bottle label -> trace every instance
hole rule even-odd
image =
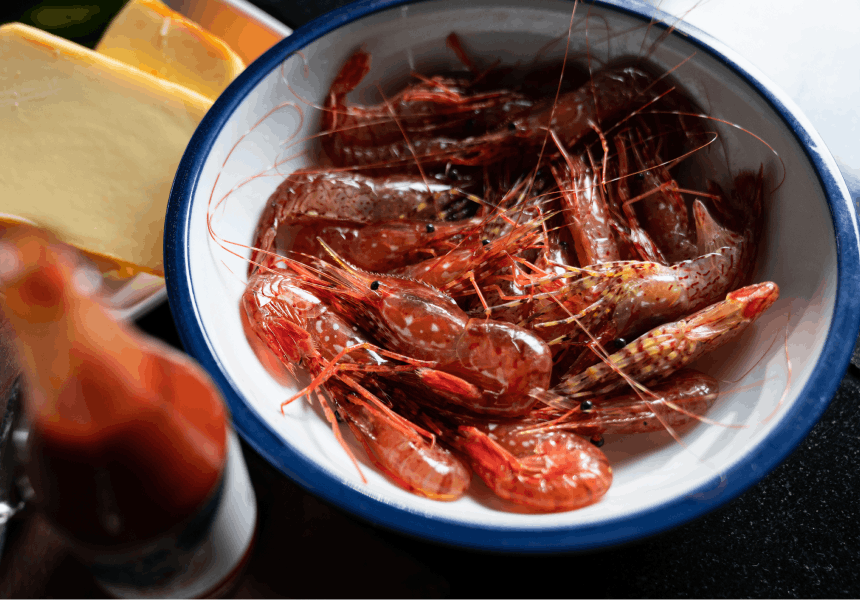
[[[235,432],[231,430],[229,434],[228,458],[220,486],[214,495],[181,533],[137,549],[131,553],[113,554],[100,557],[91,563],[91,569],[99,585],[111,595],[121,598],[181,598],[209,596],[237,574],[247,560],[257,520],[255,495]]]

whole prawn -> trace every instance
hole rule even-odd
[[[315,169],[294,172],[285,179],[271,196],[260,218],[253,237],[252,252],[249,273],[255,271],[258,264],[264,263],[275,249],[279,230],[286,226],[312,223],[321,219],[359,224],[370,224],[410,219],[430,222],[460,218],[465,207],[472,205],[469,194],[445,182],[431,182],[410,175],[374,177],[346,172],[328,172]]]
[[[295,277],[288,273],[263,268],[253,276],[242,301],[252,330],[291,372],[297,364],[305,365],[315,380],[297,395],[316,391],[324,382],[333,401],[367,451],[371,460],[397,484],[414,493],[441,500],[453,500],[465,493],[470,481],[470,474],[462,462],[448,450],[434,442],[432,437],[395,413],[382,401],[370,375],[396,377],[402,373],[420,379],[413,362],[407,357],[399,357],[376,347],[343,318],[306,290],[296,284]],[[334,413],[321,393],[316,394],[335,433],[339,437]],[[398,367],[387,357],[401,358],[405,365]]]
[[[659,326],[633,341],[608,357],[606,361],[588,368],[580,373],[564,377],[562,382],[553,388],[554,392],[566,398],[573,398],[596,393],[607,393],[631,381],[642,384],[664,378],[709,352],[737,338],[779,298],[779,288],[775,283],[767,282],[745,287],[729,293],[725,299],[679,321]]]
[[[670,174],[653,143],[639,133],[638,143],[628,143],[629,150],[633,151],[635,168],[642,176],[631,178],[621,178],[620,185],[630,181],[634,196],[641,199],[630,207],[630,198],[625,203],[630,209],[627,214],[632,214],[637,207],[642,215],[643,225],[650,231],[656,246],[669,264],[692,259],[698,256],[695,239],[690,229],[690,219],[686,204],[679,191],[679,187]],[[620,148],[619,155],[626,153],[626,149]]]
[[[569,511],[587,506],[599,500],[608,490],[612,481],[612,469],[606,456],[586,439],[565,431],[556,430],[546,431],[527,429],[521,426],[498,424],[485,428],[465,426],[459,428],[457,445],[466,455],[473,470],[497,496],[532,509],[549,512]]]
[[[567,155],[562,146],[561,148],[566,164],[551,166],[552,172],[559,188],[565,221],[574,241],[577,258],[581,265],[588,265],[615,261],[621,258],[620,250],[611,226],[611,216],[601,188],[591,168],[581,157],[574,159]]]
[[[586,436],[593,436],[606,434],[625,435],[666,431],[667,427],[677,430],[698,422],[718,398],[719,384],[714,378],[699,372],[685,369],[676,373],[666,380],[651,386],[646,390],[636,389],[602,395],[589,396],[586,401],[566,410],[553,406],[548,406],[530,413],[529,419],[533,427],[544,431],[560,429]]]
[[[353,321],[366,323],[370,334],[386,346],[421,361],[433,361],[434,368],[468,382],[480,390],[481,399],[465,398],[460,403],[465,409],[482,414],[512,416],[527,412],[547,390],[552,366],[551,353],[545,343],[530,331],[508,323],[469,318],[450,297],[429,285],[395,276],[362,272],[335,255],[338,266],[323,262],[315,262],[312,269],[327,282],[321,285],[308,278],[303,284]],[[290,268],[300,272],[306,268],[295,262],[284,259]]]
[[[423,437],[414,437],[391,425],[375,411],[367,406],[351,402],[347,399],[337,404],[348,425],[365,449],[371,461],[401,487],[413,493],[436,500],[453,501],[465,494],[471,482],[471,474],[465,463],[449,450],[438,443],[429,442]]]
[[[370,224],[362,224],[345,221],[323,220],[310,224],[285,225],[280,228],[278,238],[287,240],[282,244],[276,244],[278,252],[324,259],[329,255],[318,240],[322,241],[340,255],[361,269],[378,272],[391,272],[444,254],[462,245],[467,239],[478,237],[485,219],[471,218],[451,222],[445,221],[432,222],[407,219]]]
[[[370,70],[371,55],[360,48],[344,64],[331,86],[322,113],[322,147],[337,166],[393,167],[408,168],[413,165],[412,147],[417,146],[427,153],[426,145],[444,150],[445,146],[465,137],[483,134],[498,127],[516,113],[534,104],[526,95],[509,90],[472,90],[472,80],[465,78],[435,77],[419,77],[417,83],[410,85],[381,104],[373,106],[350,105],[346,98],[361,82]]]

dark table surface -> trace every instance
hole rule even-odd
[[[856,354],[829,408],[807,438],[785,462],[738,499],[691,523],[640,542],[588,554],[539,556],[498,555],[460,550],[405,537],[370,525],[322,501],[290,482],[247,446],[243,446],[258,500],[260,518],[257,544],[247,570],[235,592],[235,597],[408,597],[467,596],[524,597],[555,596],[588,597],[860,597],[860,387],[860,352]],[[0,562],[0,594],[4,597],[97,597],[101,595],[85,569],[68,552],[47,524],[35,514],[12,523],[7,550]],[[254,0],[257,5],[294,29],[345,2],[337,0]],[[140,328],[181,348],[166,302],[138,321]]]

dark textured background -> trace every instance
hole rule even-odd
[[[235,595],[242,597],[543,597],[860,597],[860,471],[857,467],[860,456],[860,369],[851,365],[828,411],[797,450],[759,484],[725,507],[690,524],[635,544],[589,554],[535,557],[485,554],[458,550],[418,541],[372,527],[313,497],[284,478],[246,446],[246,456],[262,510],[258,542],[247,573]],[[0,563],[0,596],[89,597],[100,595],[84,569],[66,553],[43,521],[33,517],[14,526],[9,551]],[[337,0],[253,0],[256,4],[294,29],[344,3]],[[92,46],[121,1],[88,0],[87,4],[101,7],[90,23],[73,23],[52,31]],[[176,345],[180,344],[166,303],[138,322],[143,329]],[[83,2],[51,0],[4,14],[2,21],[32,19],[36,8],[81,6]],[[42,562],[27,561],[27,549]]]

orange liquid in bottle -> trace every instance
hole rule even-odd
[[[189,569],[189,562],[201,567],[206,557],[193,557],[213,527],[225,498],[236,496],[225,488],[225,473],[231,449],[228,416],[217,389],[201,369],[187,357],[119,322],[91,295],[94,287],[71,250],[50,243],[41,232],[17,229],[0,242],[0,265],[6,298],[3,308],[13,326],[26,383],[26,412],[31,422],[30,475],[40,509],[66,537],[108,590],[136,595],[135,588],[161,590],[167,595],[185,595],[190,588],[170,584]]]

